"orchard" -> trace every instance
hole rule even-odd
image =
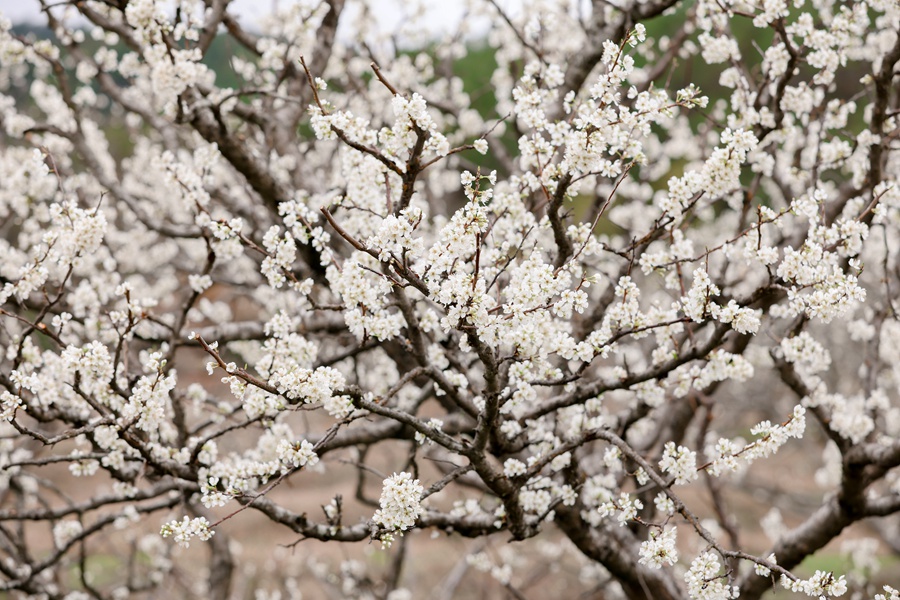
[[[900,600],[900,151],[900,5],[894,0],[559,0],[459,2],[461,17],[435,31],[428,14],[442,4],[298,0],[240,10],[228,0],[27,0],[42,26],[27,28],[0,18],[0,596],[71,600],[145,598],[568,598],[682,600],[801,598]],[[403,11],[399,24],[383,26],[385,10]]]

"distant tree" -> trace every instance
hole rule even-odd
[[[223,0],[37,1],[53,39],[19,35],[0,17],[0,589],[36,598],[297,597],[328,589],[335,598],[452,598],[483,570],[489,596],[756,600],[775,587],[814,597],[900,598],[877,571],[877,556],[898,552],[896,516],[900,509],[900,4],[891,0],[533,1],[511,14],[493,0],[469,2],[459,29],[429,41],[419,20],[402,23],[424,50],[408,51],[376,27],[372,8],[357,0],[283,2],[254,30]],[[334,570],[324,559],[305,564],[298,545],[293,567],[255,580],[265,561],[240,550],[231,529],[253,512],[299,541],[376,542],[383,566],[350,560]],[[846,572],[796,568],[848,528]],[[490,82],[467,74],[468,32],[486,21]],[[232,55],[228,74],[211,71],[206,55],[214,42]],[[423,565],[413,548],[440,547],[444,563]],[[299,563],[325,587],[300,587]]]

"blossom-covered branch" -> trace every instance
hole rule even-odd
[[[899,598],[878,558],[896,550],[900,520],[900,257],[900,8],[895,1],[527,2],[517,12],[494,0],[472,0],[455,30],[429,34],[426,2],[410,3],[395,32],[378,25],[381,4],[364,0],[302,0],[279,4],[253,24],[230,0],[142,0],[60,3],[32,0],[45,28],[14,24],[0,14],[0,566],[0,591],[46,598],[217,597],[344,597],[397,600],[443,593],[545,597],[563,581],[573,595],[690,600],[761,597],[774,587],[809,597]],[[847,572],[805,568],[821,554],[843,547]],[[345,545],[341,564],[318,558],[318,545]]]

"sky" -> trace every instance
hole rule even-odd
[[[424,23],[435,37],[445,30],[455,28],[460,22],[464,13],[465,2],[444,0],[424,0],[427,10]],[[42,22],[38,0],[0,0],[0,12],[14,23],[19,23],[25,21]],[[403,0],[369,0],[370,6],[384,31],[394,31],[404,18]],[[233,0],[231,9],[249,22],[263,11],[268,11],[274,4],[286,5],[290,1],[280,0]],[[502,0],[497,3],[511,14],[517,13],[525,0]],[[487,28],[483,24],[472,29],[483,31]]]

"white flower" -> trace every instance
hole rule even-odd
[[[199,294],[211,287],[213,282],[209,275],[202,275],[192,274],[188,276],[189,284],[192,290]]]
[[[659,512],[665,515],[673,515],[675,512],[675,505],[673,500],[664,492],[660,492],[654,499],[654,505]]]
[[[23,403],[20,397],[12,394],[5,390],[0,393],[0,420],[11,420],[19,407],[23,406]]]
[[[420,503],[421,497],[424,490],[417,479],[412,479],[412,474],[405,472],[400,472],[384,480],[380,501],[380,509],[376,511],[373,517],[373,521],[388,530],[395,531],[403,531],[414,526],[417,520],[425,511]]]
[[[877,594],[873,600],[900,600],[900,591],[890,586],[886,585],[882,588],[889,596],[882,594]]]
[[[817,570],[813,576],[805,580],[791,580],[782,574],[781,583],[783,587],[793,592],[800,592],[812,597],[841,596],[847,592],[847,583],[844,576],[837,577],[831,572]]]
[[[642,542],[639,553],[640,557],[639,562],[654,569],[658,569],[665,565],[673,565],[677,562],[678,556],[676,545],[676,536],[677,530],[673,527],[668,527],[661,532],[655,529],[651,530],[650,537],[647,541]]]
[[[769,577],[772,571],[767,567],[763,565],[758,563],[754,563],[754,569],[756,574],[763,577]],[[773,554],[769,554],[766,560],[773,564],[777,564],[776,560],[776,556]]]
[[[711,552],[704,552],[692,561],[689,571],[683,576],[687,585],[689,597],[693,600],[731,600],[739,597],[739,591],[737,587],[727,585],[726,575],[720,575],[721,565],[717,556]]]
[[[301,441],[299,444],[283,439],[278,442],[277,454],[280,461],[284,464],[286,469],[296,469],[302,467],[308,466],[312,467],[318,463],[319,459],[314,450],[314,446],[306,440]]]
[[[504,474],[508,477],[515,477],[524,474],[527,470],[525,463],[514,458],[509,458],[504,463]]]
[[[59,549],[63,549],[71,541],[77,537],[82,533],[83,529],[81,522],[74,520],[64,520],[56,524],[53,529],[53,537],[55,545]]]
[[[182,521],[173,520],[163,525],[161,529],[160,534],[163,538],[172,537],[179,546],[187,548],[191,539],[195,536],[202,541],[207,541],[215,534],[214,530],[210,529],[210,525],[205,517],[199,517],[191,519],[185,515]]]
[[[692,482],[698,478],[698,474],[696,464],[696,452],[692,451],[684,446],[676,446],[675,443],[670,441],[665,444],[663,456],[659,463],[661,469],[665,472],[675,477],[675,484],[680,485]]]
[[[443,425],[443,420],[435,418],[430,418],[427,424],[430,428],[436,431],[440,431]],[[434,443],[429,437],[422,433],[416,430],[415,437],[416,441],[420,446],[426,443]]]
[[[599,513],[603,518],[612,514],[617,514],[617,519],[620,526],[626,525],[629,521],[633,520],[637,517],[638,513],[643,507],[643,503],[638,499],[632,500],[629,494],[622,492],[617,500],[610,500],[601,504],[598,508]]]

